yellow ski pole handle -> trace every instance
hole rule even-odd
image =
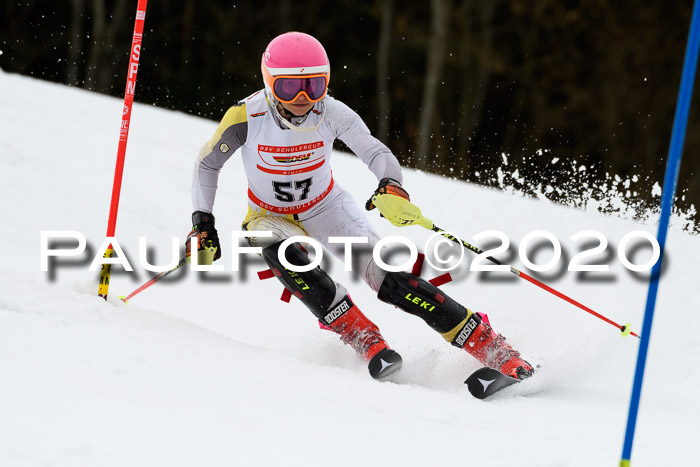
[[[374,205],[387,220],[397,227],[403,227],[411,225],[420,225],[429,230],[433,230],[433,222],[423,216],[420,209],[409,201],[399,196],[388,193],[381,193],[373,195],[372,202]]]
[[[197,250],[197,265],[210,265],[213,263],[218,247],[211,247],[203,248]],[[185,259],[187,263],[191,263],[191,254],[188,253]]]

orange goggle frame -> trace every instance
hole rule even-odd
[[[297,75],[280,75],[273,78],[271,87],[274,97],[282,103],[291,103],[298,98],[299,94],[304,94],[309,101],[313,103],[320,101],[326,94],[328,83],[327,74],[321,73],[301,76]]]

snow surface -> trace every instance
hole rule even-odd
[[[464,352],[447,344],[420,320],[378,301],[370,290],[328,254],[327,266],[404,358],[404,368],[385,383],[371,380],[364,365],[331,332],[320,330],[314,317],[295,299],[289,305],[277,300],[283,288],[275,280],[259,281],[255,272],[266,268],[259,259],[249,259],[241,273],[231,273],[229,232],[238,230],[245,211],[246,186],[241,164],[233,158],[222,171],[215,212],[223,242],[225,273],[203,276],[181,270],[132,299],[128,306],[118,301],[153,275],[138,265],[138,236],[147,236],[158,264],[169,261],[171,236],[185,237],[189,230],[191,170],[198,148],[214,132],[216,122],[138,104],[134,107],[116,234],[136,272],[127,273],[114,268],[108,303],[96,297],[98,274],[87,270],[106,230],[122,104],[120,100],[0,71],[0,245],[0,466],[189,466],[193,465],[378,466],[476,465],[483,466],[616,466],[620,457],[639,340],[621,337],[615,328],[514,276],[457,271],[443,290],[470,308],[488,313],[494,328],[541,368],[535,377],[485,402],[471,397],[462,381],[480,365]],[[532,230],[552,231],[565,246],[561,267],[581,248],[568,237],[589,228],[605,233],[610,242],[606,253],[592,259],[612,266],[609,273],[545,273],[538,278],[619,323],[630,322],[639,333],[647,290],[646,276],[623,269],[615,251],[622,236],[635,229],[655,233],[656,228],[588,211],[577,210],[408,170],[405,183],[415,203],[437,224],[469,239],[479,231],[500,230],[511,238],[510,261],[520,267],[516,246]],[[632,460],[635,466],[690,465],[698,460],[693,445],[700,437],[698,387],[700,276],[696,272],[700,243],[697,237],[674,229],[669,237]],[[78,230],[85,234],[93,250],[78,260],[60,258],[52,273],[40,272],[39,243],[41,230]],[[377,182],[357,157],[336,152],[333,163],[335,177],[362,203]],[[422,246],[429,234],[418,226],[398,230],[373,212],[369,217],[383,235],[406,235]],[[632,258],[642,264],[651,254],[643,247]],[[538,262],[546,262],[550,254],[545,247]],[[426,279],[441,274],[426,268]]]

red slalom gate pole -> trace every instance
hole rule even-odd
[[[125,94],[114,178],[107,231],[107,238],[114,237],[115,232],[125,157],[127,143],[139,61],[141,50],[141,45],[146,14],[147,0],[138,0],[132,43],[130,51],[130,57]],[[111,268],[111,263],[103,263],[101,270],[98,295],[106,300],[109,288],[109,283]],[[111,243],[104,253],[104,258],[111,258],[113,251]]]

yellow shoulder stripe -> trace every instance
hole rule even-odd
[[[224,127],[224,129],[238,123],[242,123],[247,121],[247,115],[246,106],[244,102],[243,104],[231,107],[226,113],[223,118],[220,125]]]
[[[200,157],[203,158],[210,153],[221,138],[224,131],[235,124],[247,122],[247,112],[245,102],[243,104],[231,107],[226,113],[219,124],[215,133],[209,141],[205,145],[200,152]]]
[[[222,119],[217,129],[213,138],[213,144],[215,144],[221,137],[224,131],[235,124],[247,122],[247,115],[246,106],[245,103],[241,105],[230,107]]]

